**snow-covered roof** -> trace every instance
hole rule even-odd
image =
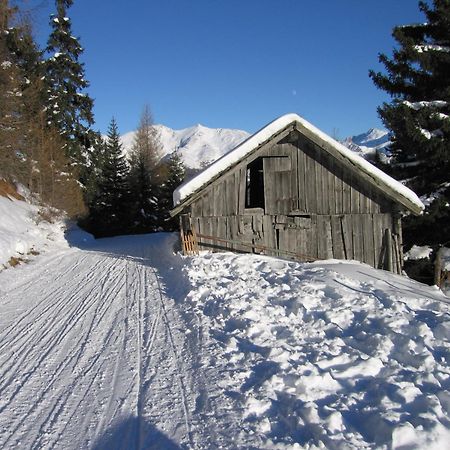
[[[379,169],[374,166],[366,160],[353,152],[342,144],[338,142],[295,113],[290,113],[277,118],[209,166],[195,177],[179,186],[174,192],[173,197],[174,206],[180,205],[223,172],[230,168],[271,138],[274,134],[278,133],[290,125],[296,125],[301,129],[307,129],[317,140],[330,145],[334,151],[341,155],[365,174],[379,187],[385,192],[387,192],[407,208],[418,214],[424,209],[424,205],[414,192]]]

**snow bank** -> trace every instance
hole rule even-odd
[[[173,197],[174,206],[178,205],[186,198],[201,188],[212,179],[226,170],[238,162],[253,150],[260,146],[278,132],[293,123],[297,123],[315,135],[320,140],[330,145],[338,152],[351,162],[360,170],[368,174],[381,185],[386,186],[412,204],[419,211],[423,210],[424,206],[415,193],[377,168],[361,157],[317,128],[301,117],[294,113],[284,115],[273,121],[232,150],[216,161],[195,177],[177,188],[174,192]]]
[[[39,208],[26,202],[0,196],[0,268],[8,263],[11,257],[23,257],[32,252],[41,252],[52,242],[64,243],[62,224],[59,222],[52,224],[39,218]]]
[[[434,289],[404,278],[360,264],[334,261],[304,264],[251,255],[207,254],[191,260],[186,270],[192,286],[186,300],[186,309],[196,315],[202,330],[203,351],[201,358],[205,367],[213,367],[220,374],[217,383],[233,412],[242,416],[241,431],[234,436],[236,448],[306,449],[321,448],[391,448],[395,449],[446,448],[450,439],[450,306],[446,297]]]
[[[404,258],[406,260],[416,260],[426,258],[426,259],[430,258],[430,256],[432,252],[432,248],[428,246],[421,246],[413,245],[411,249],[407,252],[405,253]]]

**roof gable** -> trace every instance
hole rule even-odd
[[[273,121],[209,166],[195,177],[178,187],[175,191],[173,197],[175,209],[174,213],[178,212],[183,205],[187,203],[192,196],[233,166],[290,126],[294,127],[301,133],[314,142],[325,151],[345,164],[351,166],[353,170],[358,171],[365,180],[379,188],[383,193],[409,210],[416,214],[420,214],[424,208],[423,204],[414,192],[379,169],[296,114],[287,114]]]

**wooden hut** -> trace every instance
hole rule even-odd
[[[175,191],[173,216],[180,215],[182,237],[191,236],[191,244],[198,244],[202,248],[259,253],[306,261],[330,258],[356,260],[400,274],[402,267],[402,248],[401,215],[405,210],[420,215],[424,206],[414,193],[318,129],[296,114],[288,114],[277,119],[246,140]]]

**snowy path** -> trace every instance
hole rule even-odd
[[[165,293],[166,287],[155,266],[170,270],[170,255],[163,255],[144,239],[104,240],[103,248],[95,250],[65,249],[15,270],[4,271],[0,276],[0,448],[107,448],[198,448],[198,433],[202,434],[201,442],[208,442],[207,435],[215,432],[210,422],[207,430],[195,430],[200,426],[189,413],[196,410],[196,398],[205,388],[198,385],[202,378],[196,365],[196,339],[186,339],[186,325],[173,300]]]

